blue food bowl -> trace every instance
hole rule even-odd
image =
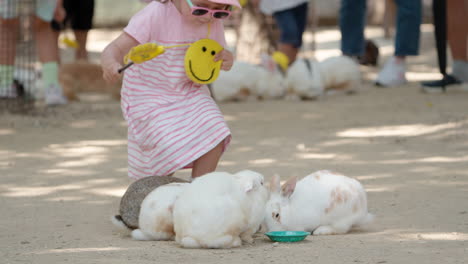
[[[310,232],[300,231],[271,231],[273,232],[268,232],[264,234],[269,237],[272,241],[279,242],[296,242],[304,240],[307,236],[311,234]]]

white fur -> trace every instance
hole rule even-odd
[[[173,229],[173,207],[177,198],[182,191],[190,183],[170,183],[157,188],[148,194],[142,202],[139,217],[138,229],[133,230],[131,234],[133,239],[138,240],[173,240],[175,235]]]
[[[286,80],[287,91],[288,91],[287,97],[289,98],[316,99],[321,96],[330,91],[337,90],[348,92],[353,92],[358,90],[361,84],[361,73],[358,64],[350,58],[346,56],[339,56],[335,57],[331,57],[319,62],[315,60],[308,60],[311,66],[310,71],[304,59],[297,59],[288,69]]]
[[[116,227],[125,235],[130,234],[128,233],[132,231],[132,229],[128,228],[125,224],[121,219],[117,218],[117,216],[112,216],[111,219],[111,221],[114,225]]]
[[[266,189],[262,186],[263,176],[253,172],[244,171],[234,175],[224,172],[214,172],[195,179],[181,194],[174,205],[174,228],[176,235],[176,242],[186,248],[228,248],[241,246],[242,241],[251,242],[253,233],[258,229],[263,216],[258,214],[251,214],[255,207],[264,208],[266,200]]]
[[[243,170],[233,175],[243,187],[246,192],[250,208],[247,219],[248,219],[247,229],[242,235],[241,239],[246,242],[250,243],[253,242],[252,235],[256,233],[259,230],[264,218],[264,212],[266,203],[268,199],[269,194],[267,190],[264,185],[264,179],[263,175],[253,171],[247,170]]]
[[[346,233],[354,226],[364,226],[373,220],[373,215],[368,213],[367,208],[367,200],[366,193],[362,185],[356,180],[330,171],[322,170],[309,175],[297,182],[295,178],[291,178],[280,188],[279,177],[274,177],[271,183],[271,194],[270,199],[267,203],[265,213],[265,221],[269,231],[298,230],[309,231],[316,235],[342,234]]]
[[[221,71],[217,80],[212,85],[212,90],[214,98],[218,101],[234,101],[257,100],[258,98],[267,99],[273,99],[282,97],[285,92],[285,77],[270,56],[263,56],[262,66],[246,63],[248,62],[235,61],[230,71]]]

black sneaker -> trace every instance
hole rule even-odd
[[[456,85],[461,85],[463,82],[451,75],[447,75],[442,79],[441,80],[427,81],[421,82],[423,92],[430,93],[438,93],[445,92],[446,88],[446,87]]]

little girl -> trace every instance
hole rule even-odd
[[[135,179],[153,175],[160,176],[169,175],[182,168],[192,168],[192,179],[215,170],[221,155],[230,141],[230,131],[218,107],[210,95],[206,86],[194,83],[186,75],[184,68],[184,56],[188,47],[180,44],[189,44],[206,37],[215,40],[226,47],[222,18],[228,18],[232,6],[240,7],[238,0],[162,0],[151,2],[132,18],[122,34],[105,48],[101,58],[104,79],[109,82],[115,82],[120,78],[118,71],[122,66],[124,56],[136,45],[152,42],[165,46],[177,45],[155,58],[146,62],[134,65],[125,71],[122,90],[121,105],[124,117],[128,124],[128,176]],[[214,55],[214,61],[222,60],[221,70],[230,70],[233,63],[233,56],[231,52],[224,50]]]

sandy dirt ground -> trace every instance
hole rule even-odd
[[[122,117],[119,104],[106,96],[92,95],[84,96],[81,102],[50,109],[39,108],[35,115],[0,114],[0,201],[2,216],[0,220],[0,263],[56,263],[269,263],[464,263],[468,263],[468,92],[452,90],[445,94],[422,94],[416,81],[428,77],[437,77],[431,31],[425,26],[422,56],[410,60],[410,84],[390,89],[375,88],[371,81],[376,69],[364,68],[366,79],[360,92],[351,96],[334,95],[317,101],[292,102],[280,100],[276,101],[225,103],[219,104],[233,133],[232,144],[220,162],[219,170],[233,172],[247,168],[261,172],[269,178],[276,173],[284,179],[290,176],[302,177],[318,169],[330,169],[358,178],[368,191],[369,211],[376,215],[376,220],[369,228],[344,235],[324,236],[309,236],[305,241],[292,244],[275,244],[259,233],[254,244],[227,250],[183,250],[173,242],[139,242],[121,234],[110,224],[110,217],[117,212],[121,196],[131,181],[127,178],[126,125]],[[323,31],[321,36],[328,41],[318,43],[325,53],[337,52],[336,31]],[[378,39],[385,56],[391,53],[390,41]],[[180,171],[175,175],[187,179],[189,171]],[[91,40],[99,38],[92,31]]]

